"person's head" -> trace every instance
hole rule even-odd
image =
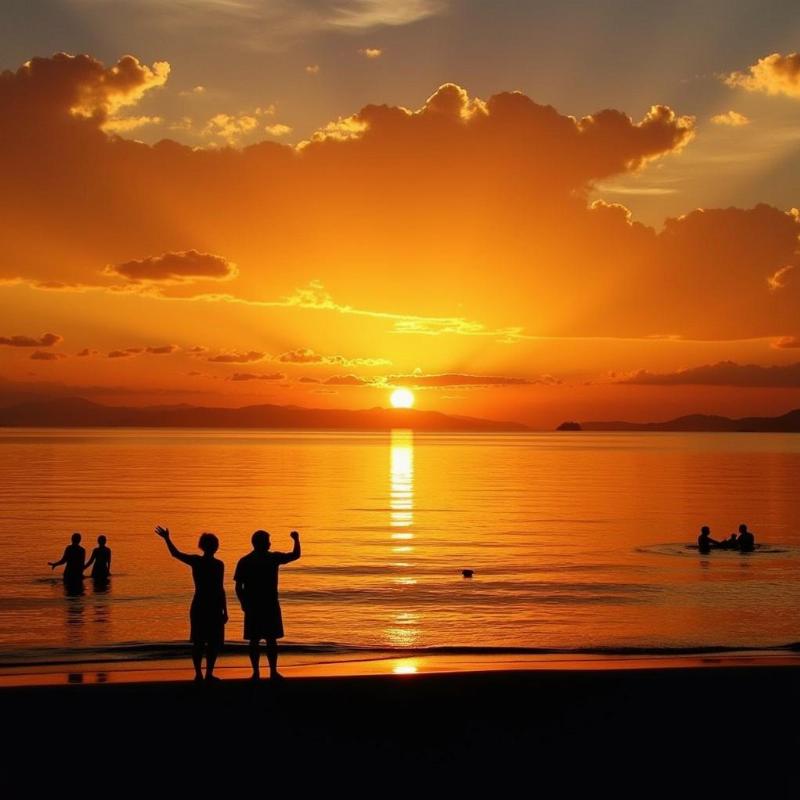
[[[706,536],[710,535],[710,530],[709,526],[702,526],[701,531],[702,536]]]
[[[106,536],[101,534],[102,535],[99,535],[97,539],[98,545],[103,546],[105,546],[107,540]]]
[[[77,532],[76,532],[72,534],[71,539],[72,543],[76,545],[80,543],[81,539],[81,534]]]
[[[745,524],[741,524],[738,529],[740,534],[748,532],[747,531],[747,525]]]
[[[251,542],[254,550],[259,551],[266,551],[270,549],[270,537],[269,533],[263,530],[259,530],[254,532],[251,538]]]
[[[207,532],[203,532],[200,537],[198,544],[199,549],[206,555],[212,555],[219,549],[219,540],[215,534]]]

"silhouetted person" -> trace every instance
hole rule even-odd
[[[171,555],[191,567],[193,576],[195,591],[190,610],[192,653],[196,681],[202,680],[202,659],[204,651],[206,656],[206,681],[219,680],[213,676],[213,669],[224,640],[224,626],[228,620],[226,597],[224,589],[224,563],[213,556],[219,548],[219,539],[213,533],[202,533],[199,539],[198,546],[204,555],[186,554],[178,550],[171,541],[169,529],[157,525],[155,532],[164,539]]]
[[[706,554],[710,553],[711,548],[719,545],[719,542],[710,537],[710,528],[707,526],[703,526],[697,541],[698,549],[701,554]]]
[[[733,533],[730,537],[724,540],[720,543],[719,547],[723,549],[733,550],[738,549],[738,545],[737,534]]]
[[[76,532],[71,535],[71,544],[66,547],[60,560],[53,562],[48,562],[52,569],[63,564],[66,565],[63,574],[63,579],[66,586],[77,588],[82,586],[83,574],[85,558],[85,550],[80,544],[81,538],[81,534]]]
[[[103,583],[107,582],[110,576],[111,560],[111,550],[106,545],[107,539],[105,535],[100,535],[97,540],[98,546],[94,548],[88,562],[86,562],[84,569],[92,567],[91,577],[95,583]]]
[[[739,527],[739,534],[737,542],[738,548],[741,552],[753,552],[755,545],[754,535],[748,529],[746,524],[741,524]]]
[[[293,550],[288,553],[270,551],[270,534],[260,529],[251,536],[253,551],[240,559],[235,570],[236,593],[244,612],[244,638],[249,641],[249,653],[253,671],[252,680],[260,679],[259,660],[259,644],[262,639],[266,640],[267,655],[271,679],[282,678],[277,671],[278,649],[277,640],[284,636],[281,611],[278,596],[278,576],[279,566],[300,558],[301,551],[298,531],[292,531],[290,535],[294,542]]]

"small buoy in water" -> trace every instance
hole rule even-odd
[[[471,569],[462,569],[462,574],[464,578],[472,578],[474,573],[475,572]]]

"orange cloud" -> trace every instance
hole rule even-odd
[[[310,75],[317,75],[320,71],[320,67],[316,63],[311,65],[307,65],[304,69],[305,72]]]
[[[784,336],[778,338],[771,343],[771,346],[776,349],[789,349],[800,348],[800,336]]]
[[[144,349],[139,347],[131,347],[131,348],[111,350],[106,356],[111,359],[127,358],[139,355],[144,352]]]
[[[723,361],[715,364],[689,368],[675,372],[658,374],[643,370],[628,378],[618,382],[629,385],[673,386],[678,385],[705,385],[751,387],[782,387],[793,388],[800,387],[800,362],[788,365],[772,366],[764,366],[753,364],[742,365],[731,361]]]
[[[145,352],[151,354],[169,354],[173,353],[178,350],[177,345],[171,344],[166,345],[156,346],[149,346],[145,348]]]
[[[286,378],[285,373],[279,372],[274,373],[234,373],[228,380],[239,382],[254,380],[266,380],[268,381],[281,380]]]
[[[362,48],[358,50],[359,54],[368,59],[373,60],[378,58],[383,54],[383,50],[379,48],[370,47],[366,48]]]
[[[37,350],[30,355],[30,359],[41,361],[53,361],[63,359],[67,357],[65,354],[59,352],[45,351]]]
[[[717,125],[720,125],[732,127],[741,127],[749,124],[750,120],[747,116],[733,110],[729,110],[728,112],[717,114],[711,117],[711,122]]]
[[[248,352],[232,352],[219,354],[207,359],[209,362],[220,363],[249,363],[263,360],[267,357],[265,353],[256,351],[250,351]]]
[[[107,267],[105,274],[122,277],[134,283],[150,282],[165,283],[178,283],[202,280],[229,280],[237,275],[237,266],[221,256],[192,250],[166,253],[140,260],[134,260]]]
[[[4,345],[14,347],[47,347],[55,345],[63,341],[63,337],[59,335],[51,333],[46,333],[38,338],[22,335],[18,335],[7,337],[0,337],[0,345]]]
[[[349,366],[377,366],[390,364],[390,360],[383,358],[346,358],[342,356],[325,356],[317,353],[311,349],[305,347],[279,354],[275,360],[285,363],[300,364],[315,364]]]
[[[327,385],[350,386],[361,386],[373,384],[375,381],[352,374],[345,375],[331,376],[322,382]]]
[[[88,348],[84,348],[75,355],[81,357],[87,357],[97,355],[99,351],[92,349]]]
[[[527,385],[546,382],[542,380],[535,380],[519,377],[497,376],[489,376],[449,373],[428,375],[416,373],[401,375],[391,375],[386,377],[386,382],[392,385],[400,385],[420,388],[427,387],[466,386],[494,386]]]
[[[785,56],[778,53],[774,53],[759,60],[748,68],[746,72],[733,72],[723,79],[728,86],[743,88],[750,92],[760,92],[772,95],[783,95],[800,100],[800,53],[791,53]]]

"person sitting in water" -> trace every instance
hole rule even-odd
[[[739,527],[739,534],[737,544],[738,549],[742,552],[752,552],[755,547],[755,541],[753,533],[749,531],[746,524],[741,524]]]
[[[98,546],[94,548],[91,556],[84,566],[84,570],[92,566],[91,578],[96,582],[106,582],[110,576],[111,550],[106,545],[107,539],[105,535],[100,535],[97,540]]]
[[[710,537],[710,528],[707,526],[703,526],[697,541],[698,549],[701,554],[708,554],[712,547],[717,547],[721,544]]]
[[[67,584],[81,583],[83,575],[85,556],[85,550],[80,544],[81,538],[81,534],[76,532],[71,535],[71,544],[66,547],[60,560],[48,563],[52,570],[64,563],[63,581]]]

